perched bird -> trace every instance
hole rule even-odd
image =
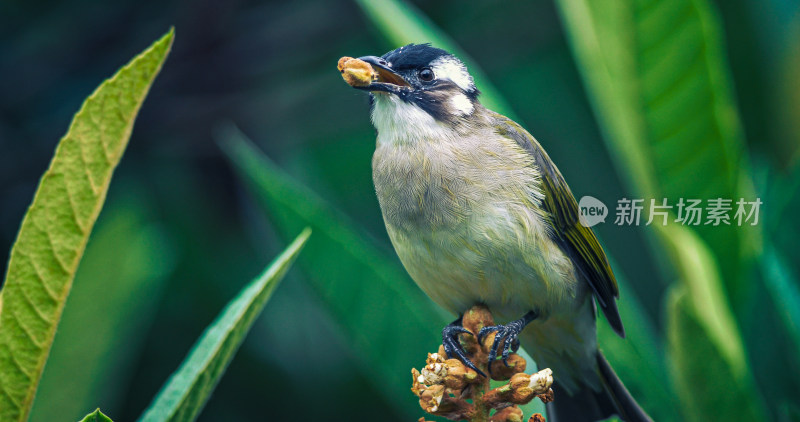
[[[428,297],[460,317],[442,330],[445,352],[477,370],[465,355],[457,336],[468,331],[461,326],[461,314],[476,304],[486,304],[498,319],[511,322],[481,330],[478,337],[497,331],[489,364],[499,355],[504,359],[522,343],[540,367],[554,370],[556,400],[548,405],[548,421],[595,421],[615,414],[629,421],[650,420],[622,384],[597,347],[595,323],[598,305],[617,334],[625,336],[616,303],[618,287],[604,252],[591,229],[580,224],[578,205],[563,177],[537,140],[517,123],[482,106],[472,77],[460,59],[428,44],[410,44],[382,55],[340,60],[339,66],[350,86],[370,92],[371,118],[378,135],[372,163],[375,188],[389,237],[406,270]]]

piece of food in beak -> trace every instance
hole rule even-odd
[[[346,56],[339,59],[337,66],[345,82],[354,87],[362,87],[370,85],[377,76],[370,64],[362,60]]]

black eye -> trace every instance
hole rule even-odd
[[[434,72],[429,68],[423,68],[423,69],[419,71],[418,76],[421,81],[425,82],[429,82],[433,80],[435,76],[434,77]]]

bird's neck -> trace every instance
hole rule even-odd
[[[445,142],[460,138],[474,129],[475,122],[483,121],[486,111],[477,101],[470,107],[469,114],[455,115],[446,121],[438,120],[413,102],[407,102],[394,95],[379,93],[374,96],[374,101],[371,112],[371,119],[378,132],[377,145],[415,145],[421,142]]]

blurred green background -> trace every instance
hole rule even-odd
[[[353,1],[234,2],[80,1],[2,2],[0,15],[0,250],[8,252],[40,178],[73,114],[95,86],[172,25],[177,28],[174,48],[144,105],[80,269],[37,398],[32,420],[76,420],[98,406],[116,421],[135,420],[216,314],[287,242],[273,220],[265,216],[235,174],[214,138],[233,122],[279,166],[359,224],[395,265],[372,186],[370,161],[375,142],[365,95],[346,86],[334,66],[339,56],[381,55],[395,46]],[[632,196],[630,175],[620,172],[607,148],[556,5],[551,1],[445,1],[412,3],[478,64],[526,127],[542,143],[578,196],[593,195],[612,207],[618,199]],[[374,386],[376,380],[328,303],[306,279],[302,268],[293,270],[271,299],[199,420],[280,420],[299,419],[408,420]],[[720,0],[710,3],[722,26],[724,56],[743,128],[755,191],[764,202],[760,224],[764,237],[785,263],[774,276],[790,278],[800,273],[799,213],[800,170],[796,166],[800,130],[800,3],[795,0]],[[797,418],[798,365],[791,339],[786,338],[771,297],[758,283],[735,312],[748,357],[769,411],[765,419]],[[666,338],[665,298],[672,280],[644,227],[617,227],[609,221],[594,228],[627,283],[621,297],[636,296],[656,338]],[[310,407],[305,401],[309,384],[325,390]],[[438,340],[434,335],[418,348],[433,351]],[[410,358],[421,366],[424,353]],[[413,403],[410,393],[399,401]],[[706,183],[700,175],[692,183]],[[404,325],[401,314],[393,322]]]

